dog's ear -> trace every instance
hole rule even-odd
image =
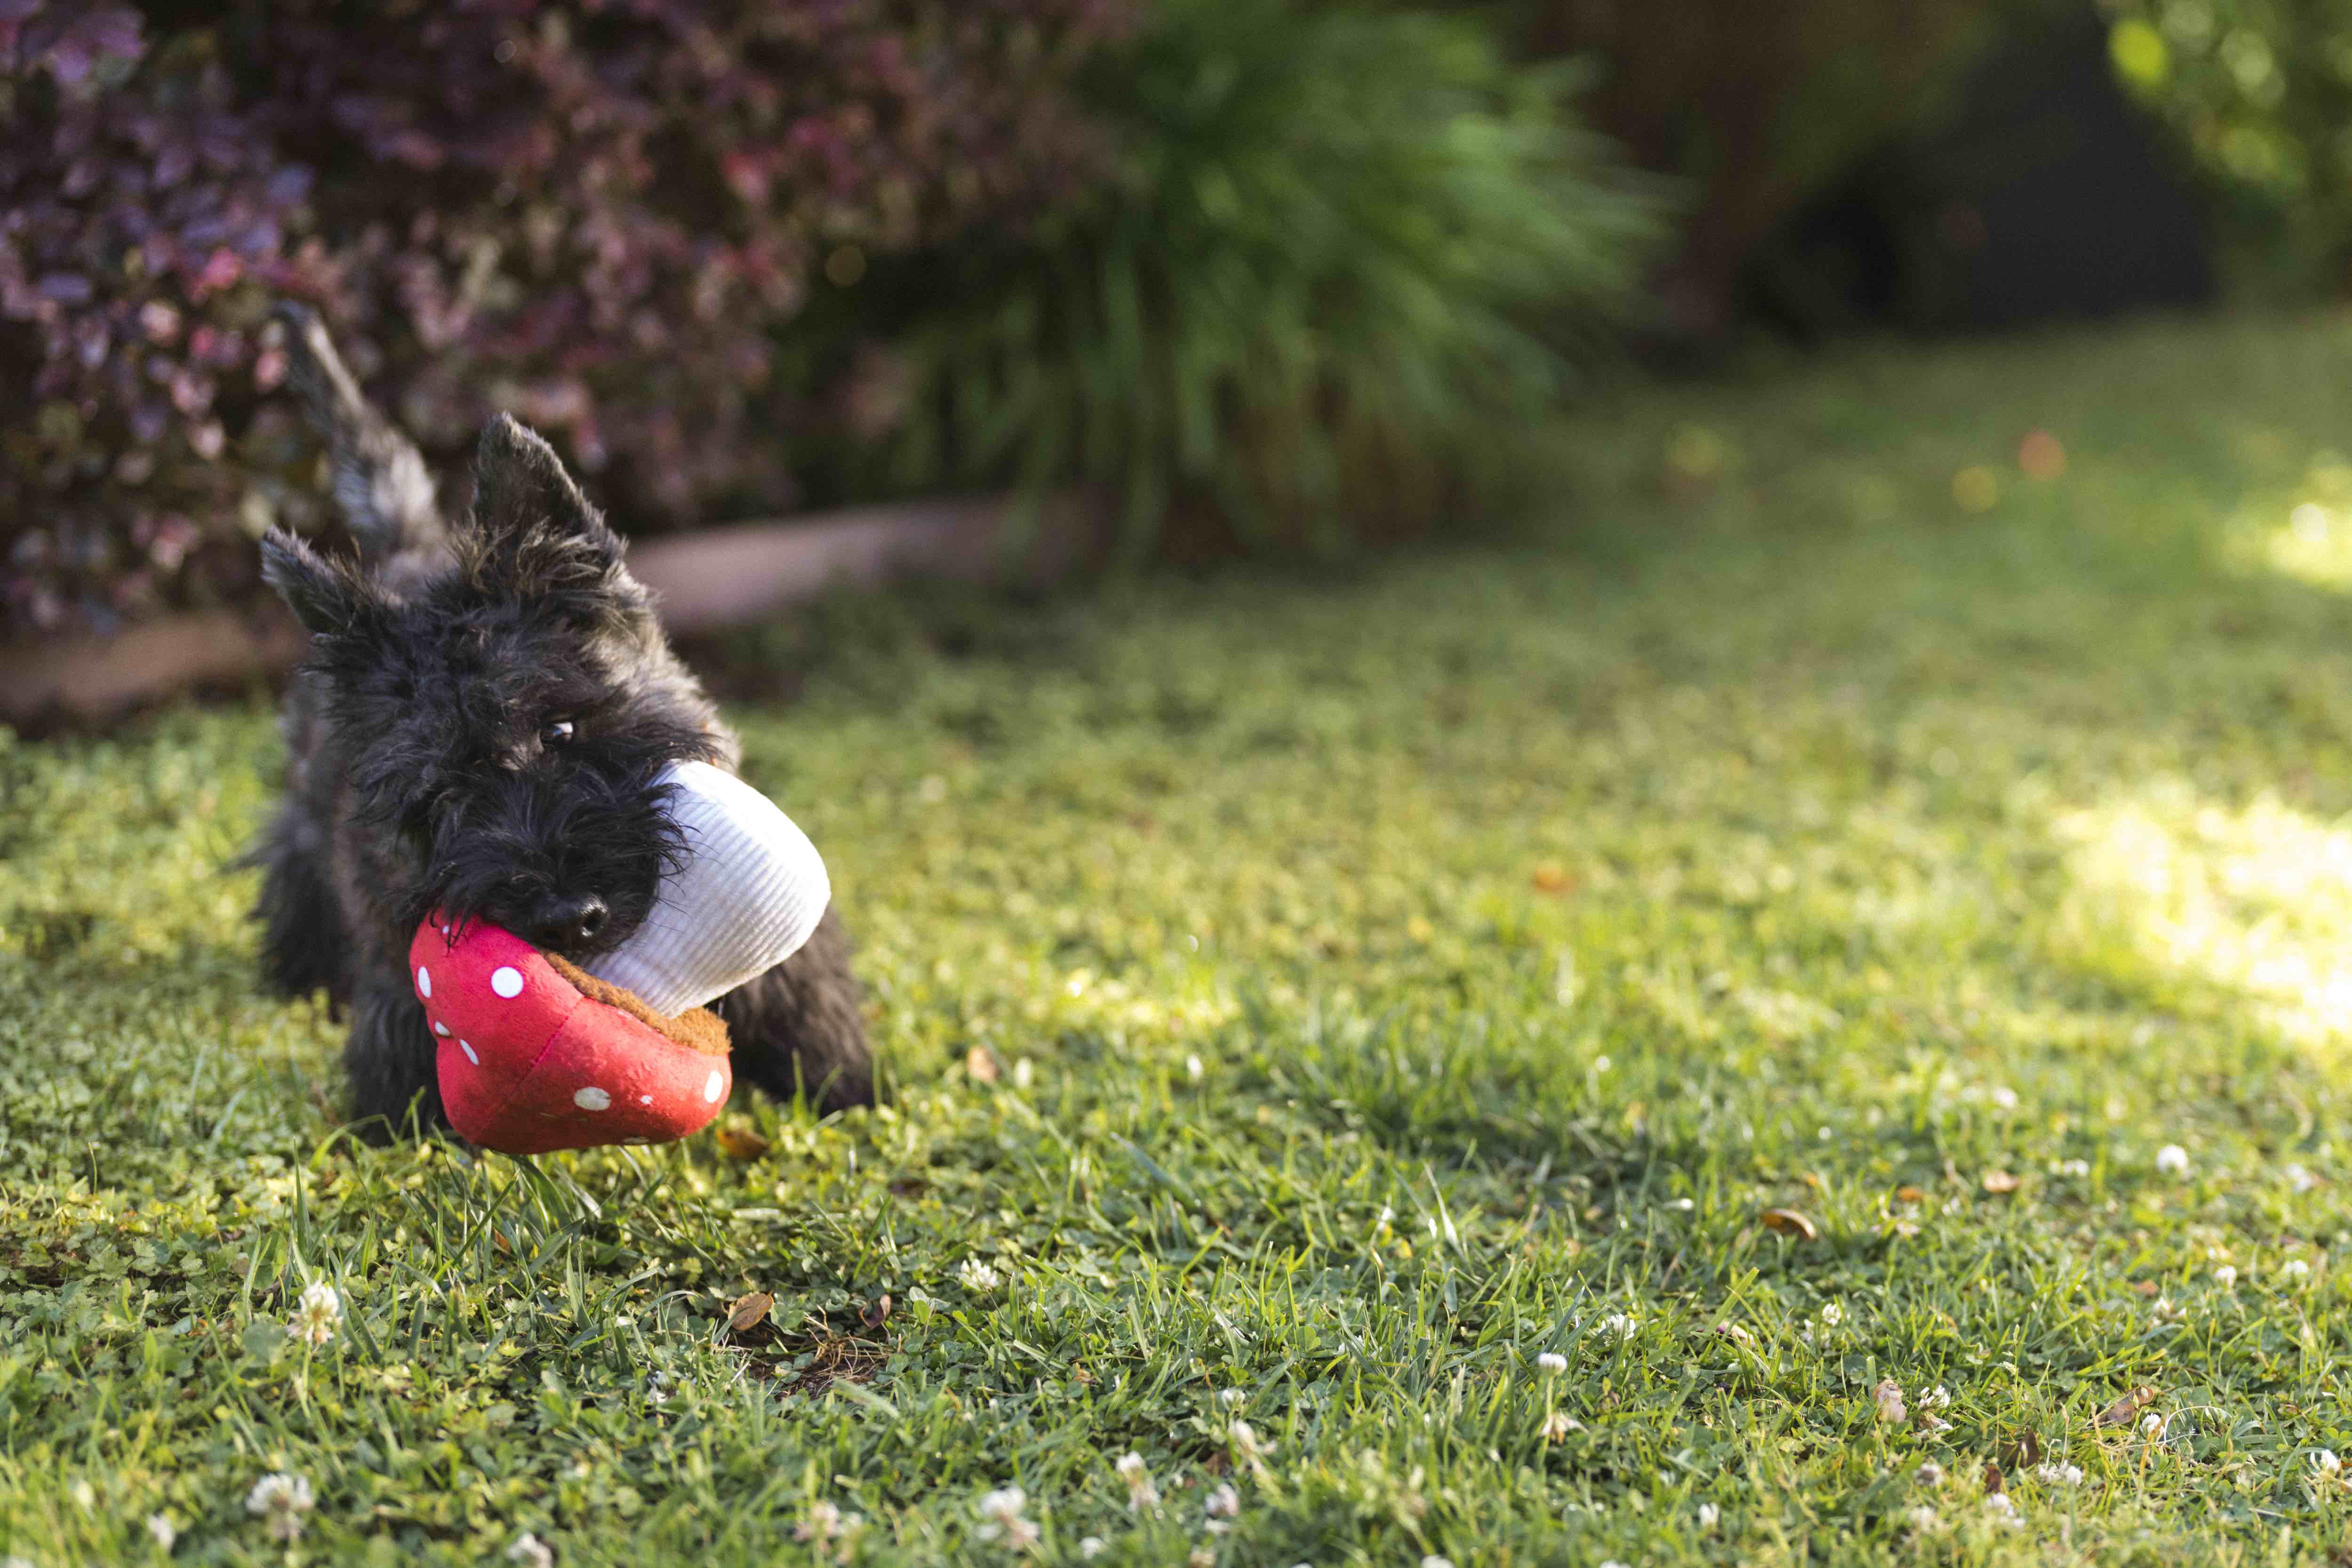
[[[517,539],[532,534],[563,536],[617,562],[621,552],[619,540],[572,480],[548,442],[503,412],[487,423],[478,440],[474,471],[473,526],[487,540]]]
[[[299,537],[282,528],[273,528],[266,532],[260,543],[263,580],[279,594],[306,629],[315,635],[335,635],[351,629],[368,601],[369,591],[356,572],[345,564],[324,559]]]
[[[600,622],[625,619],[643,597],[622,566],[625,546],[571,478],[548,442],[503,413],[486,425],[478,444],[470,533],[460,543],[460,554],[473,580],[483,588],[514,592],[560,607],[570,605],[582,618]]]

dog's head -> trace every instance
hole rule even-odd
[[[325,684],[324,710],[352,795],[342,812],[360,825],[362,872],[388,884],[370,892],[394,920],[412,925],[430,909],[500,925],[542,947],[579,959],[614,947],[642,923],[679,847],[664,811],[659,773],[672,760],[722,758],[726,745],[710,705],[666,645],[648,592],[625,570],[622,545],[539,436],[501,415],[479,440],[471,516],[451,534],[451,559],[399,591],[352,563],[326,560],[292,535],[275,530],[263,540],[264,574],[313,635],[308,677]]]

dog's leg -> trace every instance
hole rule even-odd
[[[437,1085],[436,1044],[423,1007],[412,992],[404,968],[397,979],[363,988],[354,1003],[352,1024],[344,1050],[344,1065],[352,1087],[353,1117],[363,1138],[379,1143],[435,1130],[446,1124]]]
[[[848,936],[836,914],[828,910],[805,946],[790,958],[711,1004],[729,1027],[736,1074],[782,1100],[802,1094],[825,1113],[874,1102],[873,1065],[866,1035],[859,987],[850,967]]]
[[[333,496],[360,547],[362,559],[373,566],[402,554],[436,552],[446,547],[447,536],[427,468],[415,445],[367,402],[317,313],[306,306],[286,303],[276,312],[285,326],[290,378],[313,424],[328,444]]]
[[[313,821],[299,802],[289,797],[284,801],[249,859],[264,870],[264,880],[255,912],[264,927],[262,948],[264,979],[271,988],[288,997],[306,997],[323,988],[340,1004],[347,999],[348,984],[341,967],[348,945],[339,909],[320,862],[325,846],[307,841],[319,836]]]

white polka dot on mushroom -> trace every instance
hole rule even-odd
[[[609,1093],[600,1087],[589,1086],[577,1090],[573,1096],[574,1103],[581,1108],[593,1112],[600,1112],[608,1108],[611,1103]]]
[[[468,1061],[476,1065],[479,1065],[479,1058],[471,1044],[461,1038],[458,1042]]]
[[[650,1094],[641,1094],[640,1099],[641,1104],[651,1106],[654,1103],[654,1096]]]
[[[511,966],[502,966],[494,970],[490,977],[491,988],[499,998],[510,999],[518,996],[523,988],[523,978],[519,970]]]
[[[715,1102],[719,1098],[723,1089],[722,1075],[716,1070],[709,1073],[703,1090],[703,1098],[708,1102]]]
[[[447,1038],[451,1032],[444,1023],[436,1020],[432,1025],[434,1032],[438,1036]]]
[[[420,996],[429,999],[432,994],[432,987],[429,970],[421,965],[417,971],[417,988]]]

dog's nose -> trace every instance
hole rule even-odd
[[[554,895],[535,907],[530,930],[522,934],[537,946],[560,952],[594,942],[606,925],[610,910],[603,899],[593,894]]]

